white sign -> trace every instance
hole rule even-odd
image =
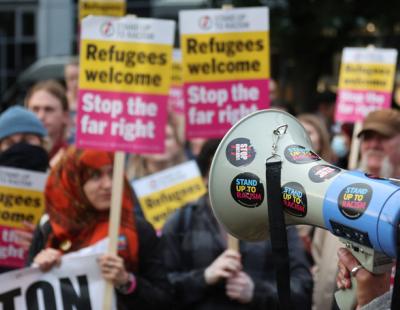
[[[50,309],[55,310],[60,309],[72,309],[93,310],[102,309],[102,296],[106,282],[103,280],[97,260],[98,254],[94,254],[92,249],[90,256],[86,248],[83,253],[73,253],[63,256],[61,266],[52,268],[49,272],[41,272],[38,267],[31,267],[13,271],[0,275],[0,281],[1,285],[0,290],[0,310]],[[86,253],[83,257],[81,254]]]

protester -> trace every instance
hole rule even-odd
[[[174,213],[163,228],[163,236],[166,243],[164,258],[169,272],[168,277],[175,290],[175,309],[276,309],[278,302],[271,246],[269,241],[253,242],[240,242],[240,252],[227,248],[226,233],[213,216],[211,209],[208,194]],[[291,280],[291,294],[293,303],[297,309],[310,309],[312,281],[307,260],[294,228],[289,228],[288,233]],[[205,143],[198,157],[199,168],[206,182],[212,158],[218,146],[219,140],[210,140]]]
[[[77,57],[73,57],[70,62],[65,65],[64,70],[64,77],[66,85],[66,96],[68,101],[69,111],[69,121],[67,133],[67,140],[68,144],[72,144],[75,142],[76,128],[76,116],[78,100],[79,78],[79,61]]]
[[[400,111],[392,109],[379,110],[369,113],[363,123],[363,127],[359,134],[361,141],[361,156],[360,169],[375,176],[382,177],[400,177],[400,150],[399,146],[400,138]],[[358,306],[362,309],[390,309],[391,295],[389,291],[390,283],[390,273],[385,273],[381,275],[375,275],[362,268],[355,275],[357,282],[357,300]],[[351,287],[350,276],[350,271],[359,264],[356,258],[348,251],[344,249],[338,250],[339,262],[339,272],[337,278],[337,286],[342,289]]]
[[[66,131],[69,120],[68,103],[64,88],[57,82],[53,80],[48,80],[37,83],[29,90],[25,99],[25,106],[30,110],[36,114],[47,130],[50,142],[49,156],[51,161],[52,166],[60,157],[67,145],[66,140]]]
[[[48,169],[49,163],[47,152],[44,147],[47,132],[43,125],[33,113],[22,107],[18,106],[14,106],[9,108],[0,115],[0,166],[17,168],[44,172]],[[16,234],[19,239],[19,245],[24,248],[28,248],[32,239],[32,233],[34,226],[29,223],[25,223],[25,227],[28,231],[17,230]],[[0,267],[0,273],[14,269],[15,268]]]
[[[335,132],[332,138],[331,143],[331,147],[334,154],[336,158],[335,165],[341,168],[347,169],[348,167],[349,151],[350,153],[352,138],[352,133],[354,129],[354,125],[350,123],[344,123],[335,125]]]
[[[186,158],[184,151],[183,141],[179,139],[179,135],[176,127],[175,127],[173,122],[169,121],[166,127],[165,152],[157,154],[131,155],[128,160],[127,169],[127,174],[129,179],[137,179],[163,170],[184,162]]]
[[[78,94],[79,76],[79,61],[77,57],[73,57],[70,62],[67,63],[64,68],[64,76],[66,87],[66,95],[68,102],[70,112],[71,111],[76,111],[77,107]]]
[[[303,126],[309,136],[314,150],[321,158],[330,163],[334,162],[334,156],[330,147],[330,138],[328,130],[324,123],[316,116],[312,114],[301,114],[297,116],[297,118]]]
[[[330,135],[331,137],[333,130],[334,118],[336,99],[336,94],[333,92],[329,90],[325,90],[325,91],[317,93],[315,97],[315,101],[316,113],[321,119],[325,124],[327,128]]]
[[[344,248],[340,248],[338,252],[339,262],[338,264],[339,268],[339,272],[337,276],[337,285],[339,289],[347,289],[351,288],[351,270],[357,270],[352,272],[357,284],[356,291],[357,309],[366,310],[389,310],[391,302],[390,279],[391,273],[389,272],[377,275],[371,273],[364,268],[355,268],[360,265],[359,261],[354,257],[350,251]]]
[[[187,154],[189,154],[189,157],[195,159],[199,154],[204,144],[207,140],[208,139],[202,138],[193,138],[189,140],[188,139],[186,147],[187,151]]]
[[[399,110],[389,109],[384,110],[379,110],[369,113],[363,123],[363,127],[358,136],[361,140],[360,150],[361,150],[360,170],[364,171],[370,174],[381,177],[400,177],[400,150],[399,146],[400,142],[400,114]]]
[[[35,263],[44,271],[48,270],[58,264],[62,263],[62,255],[92,245],[107,236],[112,184],[112,169],[113,157],[112,153],[88,150],[79,150],[71,146],[57,165],[51,170],[45,190],[46,209],[49,219],[47,226],[37,231],[34,240],[31,253]],[[104,278],[113,283],[117,295],[118,309],[162,309],[168,306],[170,299],[168,282],[161,256],[162,252],[161,244],[151,226],[142,219],[135,219],[133,212],[132,197],[128,182],[125,179],[122,201],[122,210],[118,254],[103,254],[99,260],[99,267]],[[39,252],[40,244],[44,244],[43,249]]]
[[[398,141],[400,133],[400,112],[393,110],[379,110],[369,114],[363,123],[362,129],[359,135],[361,139],[361,170],[382,177],[396,177],[395,167],[400,159],[396,157],[399,151],[395,144]],[[313,309],[326,309],[327,305],[334,303],[333,294],[336,284],[334,278],[337,272],[337,255],[334,255],[342,245],[337,238],[329,232],[316,227],[313,237],[311,250],[315,264],[313,268],[314,278]]]
[[[47,131],[37,117],[33,113],[22,107],[18,106],[14,106],[9,108],[0,115],[0,166],[4,166],[32,170],[45,172],[48,168],[48,156],[44,147]]]

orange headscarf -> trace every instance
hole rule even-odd
[[[93,244],[108,236],[108,225],[109,213],[96,210],[87,199],[83,189],[84,184],[90,177],[92,172],[104,166],[113,164],[113,154],[108,152],[89,150],[81,150],[70,146],[64,156],[51,171],[45,188],[46,210],[49,216],[52,232],[48,240],[47,246],[59,249],[65,252],[74,251]],[[136,271],[138,264],[138,239],[134,217],[132,192],[129,184],[125,178],[122,200],[120,235],[122,245],[118,253],[124,260],[128,269]],[[67,249],[61,245],[70,244]]]

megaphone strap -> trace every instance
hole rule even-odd
[[[270,232],[273,261],[276,271],[276,276],[278,295],[280,305],[279,309],[293,309],[290,296],[290,274],[287,235],[284,218],[281,196],[281,175],[282,161],[274,161],[272,162],[267,160],[266,165],[266,180],[267,190],[268,210],[269,226]]]

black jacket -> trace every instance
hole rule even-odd
[[[218,225],[204,197],[196,203],[177,211],[167,222],[163,230],[163,237],[166,243],[164,250],[164,257],[168,271],[168,278],[175,288],[174,309],[209,310],[216,309],[220,310],[227,309],[278,309],[278,299],[275,278],[275,272],[272,263],[272,253],[270,241],[252,242],[240,242],[240,251],[242,259],[243,270],[251,277],[255,285],[253,301],[248,304],[242,304],[227,297],[225,293],[225,285],[221,282],[216,285],[208,286],[204,278],[204,271],[226,248],[226,243],[223,238]],[[306,258],[295,228],[291,226],[288,230],[288,241],[290,261],[291,285],[291,294],[292,302],[296,309],[311,309],[312,278],[309,270],[310,266]]]

